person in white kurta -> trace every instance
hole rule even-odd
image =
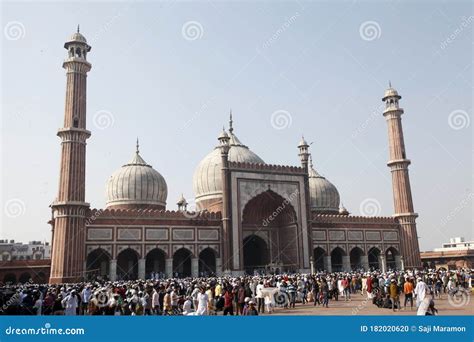
[[[342,279],[338,279],[337,282],[337,286],[339,293],[340,296],[344,295],[343,294],[344,288],[342,284]]]
[[[416,302],[418,308],[425,298],[427,293],[429,290],[427,285],[423,282],[421,278],[418,278],[417,280],[417,284],[415,288],[414,293],[416,297]]]
[[[65,309],[65,315],[76,315],[76,310],[78,306],[78,302],[75,289],[74,291],[73,289],[70,294],[65,297],[62,302],[62,304]]]
[[[204,291],[204,289],[202,289],[200,293],[197,296],[197,300],[198,304],[196,312],[197,315],[208,315],[208,301],[209,297],[208,296]]]
[[[362,284],[361,295],[363,295],[367,290],[367,279],[368,278],[364,277],[362,279]]]
[[[191,297],[188,297],[184,303],[183,306],[183,315],[189,315],[194,314],[194,312],[192,308],[192,302]]]

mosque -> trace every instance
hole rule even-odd
[[[106,184],[106,208],[91,208],[85,197],[86,141],[92,134],[86,127],[86,81],[91,65],[87,58],[91,48],[79,30],[63,45],[68,53],[62,67],[66,70],[66,94],[64,124],[57,134],[61,140],[61,158],[58,196],[52,204],[52,253],[50,283],[75,282],[95,276],[105,276],[112,280],[145,278],[154,272],[167,276],[234,275],[252,274],[256,271],[275,272],[308,272],[324,269],[332,272],[362,268],[397,269],[421,267],[416,225],[417,215],[414,211],[408,171],[410,160],[406,158],[401,119],[404,110],[399,107],[400,94],[390,86],[384,93],[385,110],[381,113],[387,121],[390,153],[388,165],[392,175],[394,215],[389,217],[354,216],[341,206],[339,192],[331,182],[316,171],[311,160],[308,143],[303,138],[297,146],[300,166],[269,165],[237,137],[231,116],[227,132],[223,130],[216,139],[216,144],[197,166],[193,176],[196,210],[188,211],[186,198],[179,198],[176,211],[167,210],[167,184],[159,169],[148,164],[140,153],[138,143],[132,158],[111,175]]]

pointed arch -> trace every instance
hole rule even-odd
[[[350,261],[351,269],[353,270],[360,269],[363,267],[362,262],[362,256],[364,255],[364,251],[359,247],[355,247],[351,249],[350,254]]]
[[[346,254],[346,252],[340,247],[336,247],[332,250],[331,255],[331,263],[332,271],[335,272],[339,272],[343,271],[343,258]]]
[[[210,247],[208,247],[204,249],[199,253],[199,275],[202,276],[208,276],[215,275],[216,273],[216,256],[217,254],[215,250]]]
[[[174,252],[173,258],[173,274],[181,278],[186,277],[190,277],[192,273],[191,266],[191,260],[193,256],[192,252],[188,249],[183,247]]]
[[[139,254],[134,249],[130,248],[126,248],[119,253],[117,257],[117,278],[125,280],[134,280],[138,278],[138,266]]]
[[[324,265],[324,258],[325,258],[327,254],[325,250],[321,247],[315,247],[313,251],[313,266],[316,271],[320,271],[324,270],[325,266]]]
[[[86,262],[86,278],[91,279],[99,276],[101,277],[105,277],[109,275],[109,271],[111,256],[107,251],[100,247],[93,250],[87,255]]]
[[[166,272],[165,267],[166,261],[166,252],[159,248],[154,248],[148,252],[146,256],[145,267],[145,271],[146,277],[150,277],[152,273],[160,273],[164,274]]]
[[[387,268],[393,270],[398,268],[397,262],[397,258],[400,254],[398,250],[394,247],[390,247],[386,249],[385,255]]]
[[[377,247],[371,247],[368,252],[368,256],[369,268],[374,269],[380,269],[379,259],[381,254],[381,252],[379,248]]]

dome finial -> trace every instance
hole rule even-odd
[[[313,165],[312,156],[310,153],[309,156],[310,169],[313,169]]]
[[[391,81],[389,79],[389,88],[392,88]]]
[[[80,26],[78,23],[77,28],[77,33],[80,33]]]
[[[233,134],[232,133],[233,131],[233,124],[232,109],[230,109],[229,124],[229,133]]]
[[[139,154],[139,139],[137,136],[136,145],[136,154]]]

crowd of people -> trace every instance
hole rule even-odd
[[[72,284],[53,285],[45,284],[6,284],[0,287],[0,314],[15,315],[219,315],[254,315],[271,314],[277,308],[290,310],[298,305],[312,305],[323,310],[331,305],[332,301],[350,301],[353,296],[366,296],[367,302],[382,308],[394,310],[417,310],[417,315],[434,315],[438,313],[433,302],[443,296],[454,296],[460,289],[467,291],[472,288],[472,270],[445,271],[426,270],[417,271],[353,272],[301,274],[263,275],[232,277],[181,278],[116,281],[94,281]],[[403,306],[400,300],[403,293]]]

